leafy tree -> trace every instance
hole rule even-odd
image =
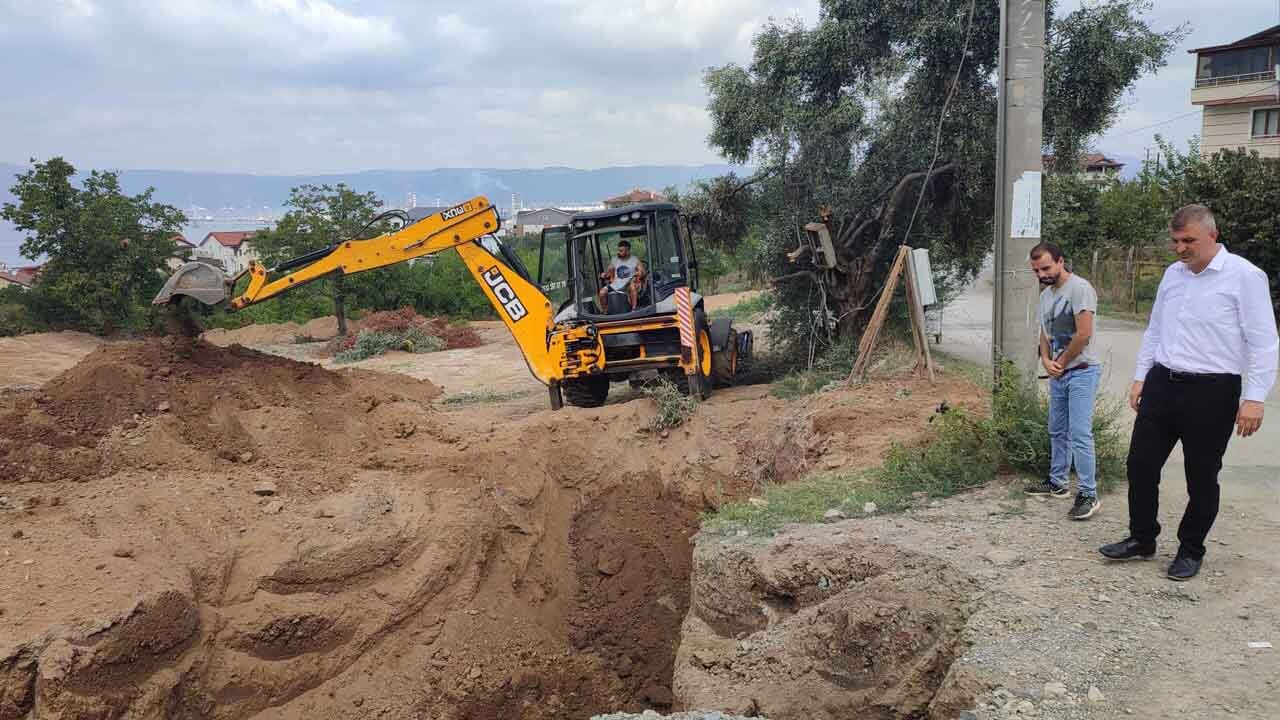
[[[1152,8],[1151,0],[1105,0],[1099,3],[1089,3],[1078,10],[1050,22],[1046,34],[1046,44],[1044,136],[1046,145],[1053,147],[1056,171],[1071,171],[1093,137],[1108,127],[1121,111],[1124,94],[1141,76],[1159,71],[1180,39],[1187,35],[1189,28],[1186,24],[1164,34],[1153,31],[1142,16]],[[1051,15],[1054,3],[1050,2],[1047,10]]]
[[[1183,174],[1171,176],[1169,196],[1172,201],[1169,210],[1192,202],[1206,205],[1215,213],[1221,241],[1234,253],[1241,255],[1268,273],[1276,306],[1280,309],[1280,211],[1280,161],[1262,158],[1256,151],[1221,150],[1210,157],[1187,162],[1183,159],[1174,160],[1182,166]]]
[[[1202,157],[1194,140],[1184,153],[1158,137],[1162,160],[1159,164],[1148,163],[1135,179],[1098,185],[1069,174],[1051,175],[1045,191],[1044,237],[1061,245],[1068,256],[1079,261],[1097,247],[1129,248],[1158,246],[1167,242],[1169,218],[1177,208],[1190,203],[1201,203],[1214,210],[1220,233],[1220,241],[1267,272],[1280,308],[1280,212],[1280,161],[1263,158],[1255,151],[1222,150],[1209,157]]]
[[[754,39],[753,60],[746,68],[733,64],[709,70],[705,77],[713,126],[708,142],[731,161],[755,164],[759,171],[746,181],[727,178],[709,185],[711,203],[721,214],[713,225],[728,230],[717,239],[728,244],[746,235],[741,228],[755,226],[766,243],[767,274],[789,281],[780,289],[777,338],[813,338],[810,328],[825,326],[854,334],[868,319],[897,245],[930,246],[935,268],[944,276],[958,279],[975,273],[990,247],[994,192],[999,16],[998,3],[969,0],[934,0],[890,3],[879,0],[822,0],[817,24],[809,28],[797,21],[771,22]],[[1161,66],[1185,30],[1153,31],[1139,18],[1151,6],[1147,0],[1113,0],[1051,21],[1046,68],[1046,141],[1060,158],[1076,158],[1085,141],[1110,126],[1119,109],[1120,98],[1138,76]],[[820,269],[800,258],[794,265],[784,261],[784,253],[796,247],[801,228],[825,207],[838,257],[835,270]],[[750,211],[735,206],[744,191],[754,194]],[[940,132],[935,124],[945,105],[946,113]]]
[[[263,263],[270,267],[310,252],[335,245],[349,239],[368,236],[386,230],[385,226],[369,227],[383,204],[373,192],[358,193],[340,182],[337,186],[308,184],[293,188],[285,207],[290,208],[273,229],[261,232],[254,236],[252,242]],[[371,278],[368,274],[349,277],[334,275],[326,284],[327,288],[300,288],[290,293],[303,293],[301,297],[289,298],[295,306],[300,303],[313,305],[317,294],[326,293],[332,300],[340,335],[347,335],[345,298],[349,290],[358,293],[366,286],[378,282],[381,278]]]
[[[1045,241],[1051,242],[1062,248],[1064,253],[1077,267],[1092,251],[1105,243],[1106,234],[1099,220],[1099,208],[1104,194],[1096,183],[1087,181],[1074,172],[1050,174],[1046,180],[1043,195],[1043,219],[1042,236]]]
[[[1097,206],[1097,216],[1104,238],[1104,244],[1115,247],[1140,248],[1161,244],[1167,240],[1167,225],[1170,212],[1167,206],[1166,191],[1149,171],[1145,171],[1133,180],[1109,183],[1100,194]]]
[[[21,298],[30,319],[53,329],[78,329],[101,334],[148,329],[156,318],[150,302],[167,277],[166,260],[176,251],[172,239],[185,221],[183,214],[171,206],[152,202],[153,189],[131,197],[122,192],[115,172],[93,170],[78,187],[72,182],[77,170],[59,156],[42,163],[32,160],[33,168],[19,175],[11,190],[16,202],[5,203],[0,215],[26,234],[19,251],[33,262],[46,257],[39,282]]]

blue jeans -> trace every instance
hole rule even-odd
[[[1070,372],[1060,379],[1049,378],[1049,432],[1051,440],[1051,462],[1049,482],[1058,487],[1066,487],[1069,482],[1069,473],[1073,463],[1077,474],[1079,495],[1097,497],[1096,459],[1092,427],[1096,395],[1102,368],[1096,364],[1087,368]]]

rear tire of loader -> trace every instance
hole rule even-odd
[[[738,347],[736,333],[731,331],[728,340],[722,349],[713,353],[712,358],[712,378],[716,387],[725,387],[734,385],[738,363],[737,351]]]
[[[609,392],[609,377],[604,375],[569,380],[565,380],[562,385],[564,400],[576,407],[588,408],[601,407],[605,402]]]

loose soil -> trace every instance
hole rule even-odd
[[[341,372],[240,347],[167,341],[109,343],[41,388],[21,395],[0,423],[0,618],[0,717],[345,718],[349,717],[572,718],[610,710],[666,709],[679,702],[672,689],[681,626],[689,607],[694,535],[699,513],[756,491],[762,482],[785,482],[818,468],[872,466],[887,443],[917,436],[944,398],[951,406],[982,404],[981,393],[958,376],[947,375],[936,389],[905,374],[792,402],[769,398],[763,386],[719,391],[688,424],[663,436],[646,431],[656,412],[647,399],[552,413],[541,396],[494,404],[440,405],[438,387],[429,381],[361,368]],[[447,352],[413,357],[417,363],[446,360]]]

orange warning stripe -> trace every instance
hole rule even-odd
[[[677,310],[677,318],[681,345],[690,349],[694,348],[694,334],[690,291],[688,287],[680,287],[675,290],[675,302]]]

